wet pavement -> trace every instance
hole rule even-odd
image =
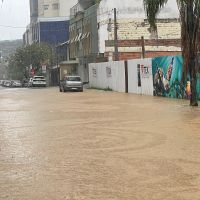
[[[81,93],[59,93],[57,88],[48,88],[44,89],[0,89],[0,200],[7,200],[192,200],[200,200],[200,108],[192,108],[188,106],[188,101],[159,98],[129,94],[88,90]]]

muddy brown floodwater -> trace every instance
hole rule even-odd
[[[188,101],[176,100],[110,92],[87,90],[82,93],[59,93],[57,88],[49,88],[45,89],[0,89],[0,200],[7,200],[200,200],[200,108],[189,108]]]

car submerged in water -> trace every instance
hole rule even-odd
[[[60,92],[72,91],[76,91],[83,92],[83,82],[81,80],[80,76],[65,76],[63,80],[60,81],[60,83],[59,88]]]

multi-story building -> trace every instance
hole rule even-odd
[[[30,0],[30,21],[33,22],[37,20],[38,16],[38,0]]]
[[[131,0],[123,0],[123,4],[121,0],[102,0],[99,5],[98,14],[98,19],[99,29],[98,33],[99,45],[99,53],[106,53],[106,55],[112,55],[114,51],[114,13],[113,8],[117,8],[117,40],[120,41],[121,46],[118,47],[119,56],[121,59],[134,58],[140,58],[142,53],[142,45],[132,45],[132,39],[136,43],[140,41],[143,35],[145,41],[148,40],[148,45],[145,46],[146,52],[151,52],[148,56],[165,55],[172,53],[176,54],[181,51],[180,42],[177,46],[178,41],[180,41],[181,29],[179,19],[179,12],[175,0],[169,4],[162,10],[158,16],[157,27],[157,33],[151,33],[149,23],[147,22],[145,12],[143,6],[143,1]],[[163,40],[169,41],[167,45],[164,44]],[[160,40],[162,40],[162,44],[159,44]],[[154,45],[149,45],[151,43]]]
[[[41,17],[58,17],[59,15],[59,9],[60,7],[59,0],[38,0],[38,16]]]
[[[29,45],[35,42],[38,43],[45,42],[51,45],[54,60],[51,64],[52,66],[48,69],[52,69],[54,65],[57,69],[58,62],[58,58],[67,55],[67,50],[66,46],[59,51],[59,55],[56,55],[57,51],[57,46],[61,43],[65,43],[69,38],[69,21],[70,7],[78,1],[76,0],[72,0],[68,1],[64,0],[30,0],[30,25],[27,26],[27,29],[23,36],[24,45]],[[57,82],[58,80],[54,81]]]
[[[73,59],[78,58],[79,62],[78,69],[78,73],[82,78],[83,82],[88,82],[89,80],[88,73],[89,75],[88,68],[88,63],[94,62],[97,56],[98,52],[98,40],[97,19],[97,4],[95,4],[93,0],[79,0],[78,4],[77,4],[71,8],[70,15],[70,42],[69,47],[70,59]]]
[[[59,0],[60,5],[59,8],[59,16],[70,16],[70,8],[74,6],[78,1],[79,0]]]
[[[69,16],[70,14],[70,8],[79,0],[69,0],[71,1],[63,0],[38,0],[38,16],[41,17],[48,17]]]
[[[38,41],[39,33],[38,34],[39,29],[38,22],[43,18],[47,19],[49,23],[50,19],[50,18],[54,21],[59,21],[59,16],[61,21],[63,20],[63,17],[68,17],[69,19],[70,12],[70,8],[78,1],[76,0],[72,0],[68,1],[64,0],[30,0],[30,25],[27,26],[27,29],[23,37],[24,41],[24,44],[30,44]],[[67,30],[62,30],[65,31],[69,31]],[[37,20],[40,19],[39,21]]]
[[[88,63],[103,60],[110,55],[112,56],[114,52],[114,8],[117,8],[117,40],[120,40],[121,42],[126,41],[127,46],[125,45],[119,46],[118,50],[120,59],[137,58],[142,56],[142,46],[131,46],[131,40],[141,40],[141,36],[152,41],[148,42],[155,45],[146,46],[146,51],[152,51],[147,56],[153,56],[160,55],[175,54],[181,51],[180,45],[174,44],[180,41],[180,37],[181,31],[178,12],[178,8],[176,7],[175,0],[172,6],[168,5],[161,13],[158,17],[158,34],[153,34],[150,30],[149,25],[146,19],[145,13],[142,2],[137,0],[101,0],[100,4],[95,4],[96,1],[92,0],[79,0],[77,4],[70,9],[70,38],[69,42],[70,52],[70,58],[73,59],[78,58],[79,62],[79,73],[84,81],[88,81]],[[167,45],[162,41],[162,45],[157,45],[156,40],[161,39],[169,41]]]

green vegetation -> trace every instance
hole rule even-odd
[[[95,1],[98,5],[101,1],[102,0],[95,0]]]
[[[34,43],[34,44],[24,47],[18,48],[15,53],[10,56],[8,60],[9,64],[8,65],[8,73],[10,78],[13,79],[17,79],[21,80],[24,78],[29,78],[30,68],[34,68],[34,69],[39,76],[41,73],[41,67],[42,65],[46,65],[48,66],[51,62],[52,55],[52,51],[50,46],[46,44],[40,44]]]
[[[91,87],[87,89],[92,89],[106,91],[114,91],[112,89],[108,87],[106,88],[101,88],[95,87]]]

